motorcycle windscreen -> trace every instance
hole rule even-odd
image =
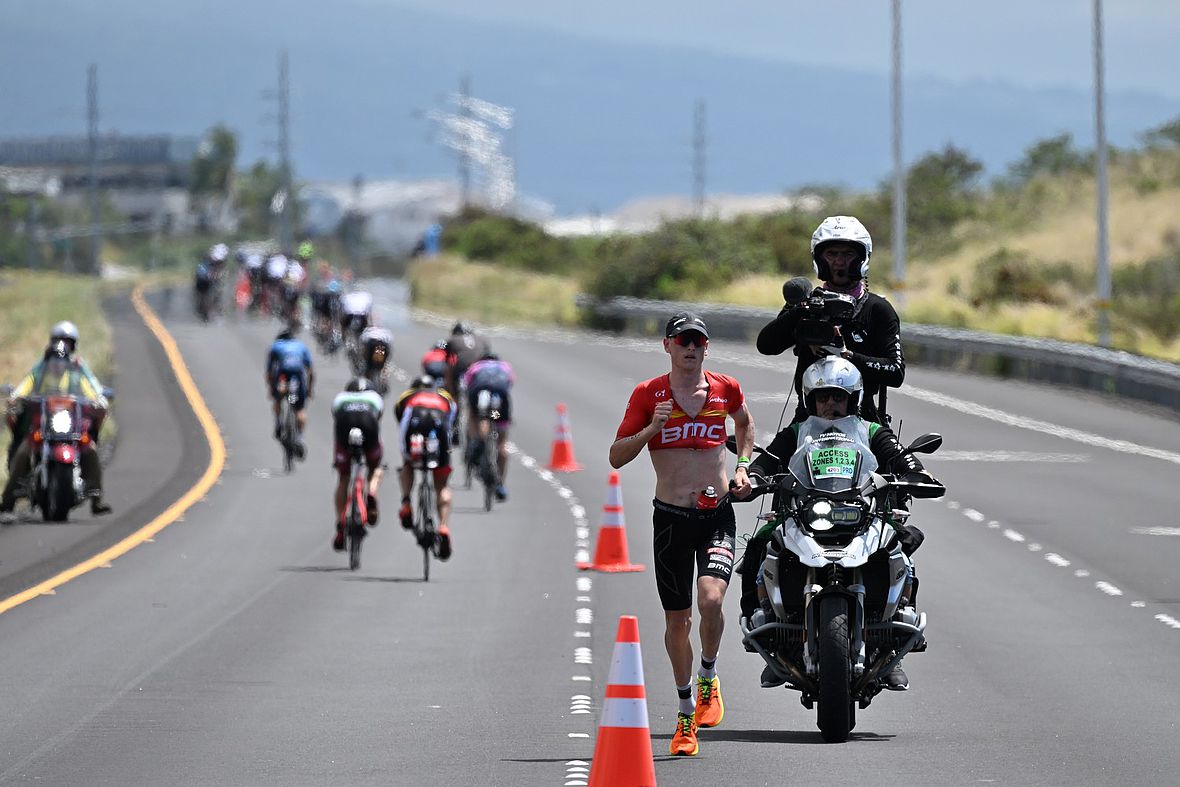
[[[826,493],[839,493],[858,489],[868,475],[877,469],[878,464],[869,447],[868,431],[863,421],[851,415],[832,421],[812,416],[799,425],[800,445],[788,463],[788,469],[805,487]]]

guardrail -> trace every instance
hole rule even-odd
[[[907,362],[1036,382],[1047,382],[1159,404],[1180,414],[1180,365],[1138,356],[1127,352],[1052,340],[1010,336],[902,322],[902,341]],[[776,316],[777,310],[751,307],[652,300],[624,297],[601,300],[579,295],[578,306],[601,321],[628,332],[658,333],[672,313],[687,308],[703,316],[713,337],[754,341],[761,328]]]

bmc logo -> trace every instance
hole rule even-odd
[[[666,427],[661,430],[661,443],[671,443],[690,438],[702,438],[719,441],[725,438],[725,431],[724,424],[714,424],[710,425],[697,422],[692,422],[681,425]]]

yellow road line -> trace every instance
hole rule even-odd
[[[189,508],[204,497],[213,486],[223,469],[226,455],[223,439],[214,419],[191,376],[175,341],[143,298],[143,285],[138,285],[130,297],[136,310],[164,349],[179,385],[201,425],[210,448],[210,461],[205,471],[196,484],[158,516],[141,528],[98,554],[22,592],[0,601],[0,614],[41,595],[53,595],[57,587],[97,568],[109,568],[112,561],[152,538],[166,527],[174,522]]]

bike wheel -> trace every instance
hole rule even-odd
[[[498,466],[498,441],[494,428],[487,438],[483,442],[481,460],[481,478],[484,484],[484,505],[485,511],[491,512],[495,496],[495,489],[499,485]]]
[[[437,539],[434,522],[434,513],[435,495],[429,470],[424,470],[419,485],[419,491],[417,503],[415,533],[423,553],[423,581],[429,581],[430,565],[432,552],[436,547]]]
[[[364,504],[364,482],[358,472],[352,493],[349,514],[347,521],[347,531],[346,535],[349,557],[349,564],[350,570],[356,571],[360,565],[361,542],[365,536],[365,522],[361,515]]]
[[[851,683],[850,636],[848,601],[841,597],[833,596],[824,599],[820,602],[818,635],[819,687],[817,707],[817,724],[825,742],[845,742],[848,738],[853,722]]]

